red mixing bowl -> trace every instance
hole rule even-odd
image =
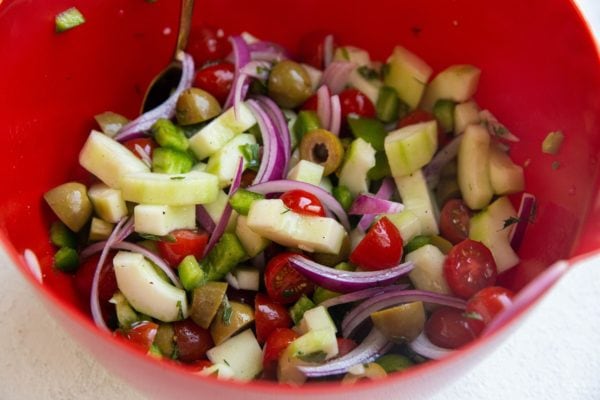
[[[523,310],[509,318],[499,330],[441,361],[427,363],[383,380],[344,386],[335,383],[307,385],[296,389],[267,382],[237,383],[196,376],[175,366],[146,357],[96,328],[77,301],[70,277],[51,269],[53,250],[47,237],[51,213],[41,198],[44,192],[60,183],[85,176],[77,162],[77,154],[94,124],[92,116],[107,109],[135,117],[147,84],[170,60],[175,44],[179,10],[178,2],[162,0],[156,2],[105,0],[98,2],[57,0],[50,2],[0,0],[0,228],[0,240],[11,258],[62,325],[109,369],[153,397],[176,398],[201,394],[202,398],[243,399],[308,398],[314,399],[395,398],[398,392],[408,396],[432,392],[476,363],[505,337],[544,290],[524,302]],[[314,29],[334,32],[343,44],[352,44],[370,50],[374,59],[384,59],[398,43],[416,52],[437,71],[456,63],[472,63],[484,71],[476,98],[522,139],[512,152],[513,160],[525,167],[526,188],[539,199],[536,222],[530,225],[520,253],[522,263],[501,277],[501,284],[518,291],[558,259],[573,259],[600,247],[600,205],[597,193],[600,146],[600,63],[596,46],[580,13],[570,0],[507,0],[491,2],[474,0],[422,1],[382,0],[376,2],[329,0],[277,1],[197,0],[193,24],[206,23],[224,28],[229,33],[248,31],[256,36],[282,43],[294,50],[301,35]],[[54,15],[75,4],[87,18],[87,23],[60,35],[54,32]],[[541,153],[541,143],[548,132],[562,130],[566,138],[558,156]],[[26,248],[35,251],[42,266],[43,285],[30,275],[21,255]]]

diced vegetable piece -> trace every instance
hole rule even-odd
[[[211,94],[199,88],[194,87],[186,89],[182,92],[177,101],[176,108],[176,117],[179,124],[184,125],[188,125],[200,123],[208,120],[217,116],[221,113],[221,107],[217,99]]]
[[[133,308],[138,311],[164,322],[181,320],[187,317],[188,313],[187,300],[185,291],[174,286],[163,280],[157,273],[151,263],[138,253],[120,251],[114,256],[113,263],[118,287]]]
[[[162,174],[146,172],[125,175],[120,180],[123,198],[127,201],[143,204],[158,204],[176,206],[211,203],[217,199],[218,191],[218,179],[214,175],[204,172],[191,172],[184,174]]]
[[[422,332],[426,319],[425,310],[421,301],[403,304],[375,312],[371,314],[371,319],[375,327],[392,342],[401,343],[405,343],[413,341]]]
[[[468,125],[473,124],[478,124],[480,120],[479,114],[480,110],[477,104],[472,100],[462,103],[456,105],[454,109],[454,131],[456,135],[463,133]]]
[[[500,197],[486,208],[471,218],[470,225],[469,238],[473,240],[479,241],[489,248],[494,258],[497,268],[499,274],[514,266],[519,263],[519,258],[510,245],[509,235],[510,233],[510,227],[505,227],[506,221],[517,218],[517,213],[510,201],[507,197]]]
[[[417,217],[421,223],[421,234],[425,234],[434,235],[439,233],[437,218],[438,212],[437,205],[428,187],[424,176],[422,170],[419,170],[410,175],[402,177],[396,177],[395,182],[401,198],[406,210],[413,212]]]
[[[204,209],[211,218],[215,224],[218,224],[222,216],[224,210],[229,201],[229,197],[223,190],[219,190],[217,198],[215,201],[203,205]],[[232,232],[235,230],[237,218],[238,214],[234,211],[231,215],[227,224],[226,229],[227,232]]]
[[[364,192],[368,192],[368,181],[367,176],[368,172],[375,164],[375,151],[369,143],[359,137],[353,141],[347,151],[346,156],[339,175],[339,185],[346,186],[354,196]]]
[[[375,362],[381,366],[388,374],[404,370],[414,365],[413,361],[411,361],[408,357],[397,354],[387,354],[378,358]]]
[[[380,180],[386,177],[391,175],[391,171],[387,157],[384,151],[380,151],[376,153],[375,158],[376,163],[374,167],[369,170],[367,177],[372,180]]]
[[[374,380],[381,379],[387,376],[387,374],[383,367],[378,364],[374,362],[370,362],[363,365],[357,365],[350,368],[346,374],[342,379],[342,384],[352,384],[366,379],[370,380]]]
[[[226,232],[222,236],[213,249],[209,253],[207,257],[202,261],[208,280],[213,281],[222,279],[238,264],[248,258],[242,245],[236,235],[231,233]]]
[[[152,127],[152,133],[157,143],[164,148],[169,148],[174,150],[185,151],[188,149],[189,145],[188,141],[182,129],[174,124],[168,119],[161,118],[156,121]]]
[[[309,183],[318,186],[323,176],[324,168],[323,166],[312,162],[307,160],[301,160],[288,172],[287,179],[292,180]]]
[[[345,46],[336,48],[333,57],[333,61],[344,61],[351,62],[359,66],[370,66],[370,57],[369,53],[365,50],[357,47],[351,46]]]
[[[323,302],[332,298],[334,298],[340,295],[341,293],[329,290],[322,287],[318,286],[313,293],[312,300],[313,298],[314,303],[319,304]]]
[[[91,222],[89,236],[89,240],[92,241],[106,240],[112,232],[115,225],[111,223],[98,218],[93,217]]]
[[[164,236],[176,229],[195,229],[196,225],[196,215],[195,206],[192,205],[186,206],[153,205],[141,204],[134,207],[134,228],[136,232],[150,234],[160,236]]]
[[[443,273],[443,268],[445,256],[435,245],[427,244],[407,254],[405,260],[413,262],[415,266],[408,276],[416,289],[430,291],[442,294],[450,294],[452,293],[447,283]]]
[[[323,361],[334,357],[339,353],[336,335],[334,329],[327,328],[323,329],[310,330],[292,342],[283,354],[287,353],[291,357],[298,358],[305,361]]]
[[[311,131],[317,129],[321,128],[319,119],[317,114],[315,111],[307,110],[303,110],[298,113],[296,121],[293,126],[293,132],[295,136],[298,143],[306,133]]]
[[[493,190],[490,182],[489,169],[490,137],[486,129],[480,125],[469,125],[463,134],[458,153],[458,183],[464,200],[468,207],[474,210],[481,209],[488,205],[493,196]]]
[[[83,184],[76,182],[69,182],[58,186],[50,190],[44,194],[44,198],[53,211],[62,222],[72,231],[77,232],[87,223],[92,213],[92,205],[87,194],[87,189]]]
[[[228,301],[222,304],[211,324],[210,329],[210,333],[215,344],[218,345],[222,343],[239,331],[247,327],[254,321],[254,310],[249,305],[233,301]]]
[[[470,99],[476,92],[481,72],[480,68],[470,65],[452,65],[434,77],[427,87],[421,103],[421,108],[431,111],[438,100],[443,99],[452,100],[456,102],[464,102]]]
[[[260,286],[260,273],[258,269],[250,267],[236,267],[231,273],[233,277],[237,283],[237,288],[241,290],[245,290],[258,291]]]
[[[285,246],[293,246],[309,252],[315,252],[337,254],[340,250],[346,232],[341,224],[332,218],[303,215],[290,211],[280,199],[254,201],[248,214],[247,224],[249,228],[258,234]]]
[[[161,353],[162,354],[168,357],[172,357],[176,349],[174,339],[174,330],[172,324],[168,323],[164,323],[159,325],[153,344],[157,346]]]
[[[289,312],[294,324],[298,324],[302,319],[306,311],[307,311],[315,307],[315,303],[309,299],[306,295],[302,295],[290,309]]]
[[[239,215],[237,219],[235,233],[245,250],[249,257],[254,257],[264,250],[271,242],[269,239],[267,239],[256,233],[248,227],[247,220],[247,216]]]
[[[512,161],[508,154],[496,147],[492,146],[490,147],[489,163],[490,183],[495,194],[500,195],[504,195],[516,193],[523,191],[525,187],[524,179],[523,168]]]
[[[98,114],[94,117],[100,128],[103,133],[109,137],[114,137],[122,127],[130,121],[127,118],[119,114],[112,112],[108,111],[103,113]]]
[[[392,122],[397,121],[400,113],[400,100],[396,91],[393,87],[387,86],[382,86],[379,91],[379,94],[377,99],[376,106],[377,118],[384,122],[388,123]]]
[[[409,243],[415,236],[421,235],[422,231],[421,221],[420,220],[415,213],[406,209],[398,213],[392,214],[384,214],[396,227],[399,231],[403,241],[403,243]]]
[[[252,113],[245,103],[240,103],[238,110],[237,119],[233,107],[227,110],[193,135],[189,140],[190,147],[199,160],[203,160],[212,155],[218,151],[235,136],[247,130],[257,123]]]
[[[314,67],[310,65],[302,63],[301,65],[304,69],[308,75],[311,83],[311,88],[313,92],[316,92],[318,88],[320,85],[323,73],[321,70]]]
[[[70,29],[74,28],[86,22],[82,13],[75,7],[71,7],[55,16],[55,28],[56,32],[63,32]]]
[[[79,257],[77,252],[75,249],[68,247],[62,247],[54,254],[54,266],[61,271],[69,273],[76,271],[79,266]]]
[[[337,332],[337,329],[329,313],[325,307],[321,306],[318,306],[305,311],[302,319],[298,327],[301,334],[303,334],[313,330],[317,330],[328,329]]]
[[[353,196],[349,189],[345,186],[342,185],[340,186],[333,187],[331,191],[336,200],[339,202],[346,211],[350,208],[354,200]]]
[[[178,273],[181,283],[185,290],[189,291],[193,290],[204,283],[206,278],[204,272],[194,256],[192,255],[188,255],[180,263],[177,268]]]
[[[376,104],[378,99],[380,88],[382,85],[381,81],[377,79],[367,79],[359,73],[359,68],[357,68],[353,71],[352,71],[348,79],[349,85],[353,87],[359,91],[363,94],[374,104]]]
[[[353,117],[349,117],[347,121],[350,128],[351,132],[355,138],[361,138],[370,144],[376,151],[380,151],[384,150],[384,140],[387,134],[383,123],[376,119],[369,118]]]
[[[207,330],[218,311],[223,301],[228,285],[226,282],[205,282],[207,283],[194,289],[193,294],[192,303],[190,311],[190,317],[196,324]]]
[[[389,133],[385,140],[385,151],[393,177],[402,177],[413,173],[430,162],[437,149],[437,124],[434,120],[411,125],[404,127]]]
[[[112,223],[116,223],[128,214],[127,206],[123,198],[121,190],[111,188],[104,184],[100,183],[91,186],[88,192],[88,196],[94,207],[96,214],[103,220]]]
[[[234,372],[234,377],[239,380],[246,381],[250,380],[257,376],[262,370],[262,350],[251,330],[247,330],[214,347],[207,352],[207,356],[212,363],[217,364],[224,364],[230,367]]]
[[[240,147],[249,144],[256,144],[256,138],[250,134],[239,134],[232,139],[219,150],[210,157],[207,167],[206,172],[211,173],[217,176],[219,183],[219,187],[223,188],[230,185],[235,175],[239,162],[241,157],[243,161],[243,169],[247,168],[248,162]]]
[[[453,100],[439,99],[435,104],[433,108],[433,114],[438,122],[441,129],[443,133],[448,133],[453,131],[454,127],[454,112],[456,104]]]
[[[388,60],[388,70],[384,78],[384,84],[395,89],[400,99],[409,106],[411,110],[416,109],[420,102],[426,87],[428,81],[433,71],[432,68],[416,55],[403,47],[397,46]]]
[[[564,134],[560,131],[549,132],[545,138],[542,144],[542,151],[545,153],[555,155],[559,152],[561,146],[564,139]]]
[[[75,248],[77,245],[77,238],[75,234],[63,223],[59,221],[55,221],[51,226],[50,231],[50,237],[52,244],[58,247],[68,247]]]
[[[133,309],[125,297],[121,292],[117,291],[108,302],[114,304],[119,325],[120,328],[126,330],[130,328],[133,323],[140,321],[140,317],[137,312]]]
[[[120,178],[128,174],[142,172],[149,172],[149,167],[124,146],[120,143],[97,131],[92,130],[79,155],[79,162],[81,166],[100,179],[104,183],[113,188],[120,189]]]
[[[245,216],[248,214],[251,204],[256,200],[264,199],[264,195],[243,189],[239,189],[230,197],[229,202],[233,209],[241,215]]]
[[[152,171],[156,173],[173,174],[181,174],[189,172],[192,169],[194,161],[191,155],[186,152],[169,148],[160,147],[154,150],[152,158]]]

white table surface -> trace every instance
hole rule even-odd
[[[476,368],[431,398],[433,400],[458,399],[468,400],[473,399],[600,399],[600,257],[571,270],[555,287],[516,332]],[[39,300],[31,295],[29,287],[8,261],[4,253],[0,251],[0,325],[3,329],[0,344],[0,400],[43,399],[76,399],[81,400],[104,399],[138,400],[144,397],[101,366],[84,350],[77,345],[47,314]],[[600,0],[577,0],[591,24],[600,38]]]

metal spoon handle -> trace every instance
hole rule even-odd
[[[181,10],[179,28],[175,53],[175,57],[179,51],[184,50],[187,44],[190,32],[194,5],[194,0],[181,0]]]

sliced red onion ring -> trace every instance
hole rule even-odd
[[[334,51],[334,38],[332,34],[328,34],[324,39],[323,47],[323,51],[324,63],[325,67],[329,66],[329,64],[333,61]]]
[[[204,251],[204,256],[206,256],[222,236],[227,226],[232,213],[232,208],[228,201],[225,207],[217,224],[209,239]],[[240,157],[234,178],[230,187],[228,197],[230,198],[236,192],[240,185],[244,165],[244,161],[242,157]]]
[[[153,166],[152,165],[152,159],[150,158],[150,154],[143,148],[138,144],[135,144],[134,148],[136,152],[144,163],[149,167]],[[148,145],[145,147],[149,149]]]
[[[116,141],[123,142],[140,136],[140,132],[148,131],[158,119],[163,118],[171,119],[175,113],[176,102],[182,92],[191,86],[194,76],[194,62],[192,56],[183,52],[179,52],[176,57],[182,64],[182,72],[180,81],[177,87],[165,102],[153,109],[139,116],[139,117],[123,126],[114,138]]]
[[[255,61],[266,61],[274,63],[287,59],[284,53],[273,51],[251,51],[251,59]]]
[[[354,63],[346,61],[334,61],[329,64],[325,70],[322,77],[322,84],[327,85],[329,88],[332,94],[338,94],[343,91],[348,82],[349,76],[356,67]]]
[[[255,42],[248,44],[248,48],[252,53],[257,52],[264,52],[279,53],[286,58],[291,58],[289,53],[286,48],[276,43],[260,40]]]
[[[263,270],[266,264],[265,256],[264,252],[262,252],[257,255],[251,259],[251,262],[252,266],[260,270]]]
[[[358,271],[360,272],[338,270],[315,262],[301,255],[294,255],[289,258],[289,264],[311,281],[322,287],[336,292],[345,293],[371,288],[374,286],[381,286],[390,285],[396,281],[400,277],[410,272],[414,267],[413,262],[407,262],[388,269],[376,271]]]
[[[346,213],[338,201],[330,194],[325,190],[318,186],[303,182],[290,180],[277,180],[256,184],[247,188],[249,190],[260,194],[281,193],[297,189],[306,191],[316,196],[323,204],[328,212],[333,213],[346,230],[350,230],[350,224]]]
[[[393,194],[396,188],[394,181],[388,177],[383,180],[381,185],[375,195],[376,198],[381,199],[388,200]],[[369,228],[375,217],[375,215],[368,214],[363,216],[359,221],[357,228],[364,232]]]
[[[317,98],[317,113],[321,126],[325,129],[329,129],[331,122],[331,101],[330,99],[331,95],[329,89],[326,85],[322,85],[316,92]]]
[[[461,135],[456,137],[440,150],[436,154],[428,165],[423,170],[428,186],[431,190],[435,188],[439,182],[441,172],[444,167],[457,156],[461,141],[463,136]]]
[[[283,172],[287,171],[289,160],[291,153],[291,138],[289,129],[284,114],[274,101],[265,96],[258,96],[257,98],[259,103],[270,118],[277,130],[277,137],[281,146],[281,151],[284,158],[283,167]]]
[[[501,140],[512,142],[518,142],[520,139],[509,131],[504,125],[500,123],[494,115],[488,110],[481,110],[479,113],[480,120],[484,127],[486,127],[491,136]]]
[[[369,299],[365,301],[348,313],[342,322],[342,331],[344,337],[349,337],[355,330],[359,326],[370,317],[371,313],[393,306],[404,303],[419,301],[449,306],[455,308],[464,309],[466,305],[465,301],[455,297],[422,290],[391,290]]]
[[[347,372],[353,366],[371,362],[387,352],[392,345],[384,335],[375,328],[373,328],[363,341],[355,348],[345,355],[334,359],[324,364],[313,366],[299,366],[298,368],[306,377],[319,377],[343,374]]]
[[[224,105],[224,110],[236,105],[235,104],[235,98],[239,101],[240,97],[235,97],[240,95],[244,86],[244,81],[247,81],[247,76],[241,73],[241,69],[251,60],[250,51],[246,42],[241,36],[231,36],[230,40],[232,47],[234,59],[235,73],[232,87]]]
[[[120,242],[126,239],[129,235],[133,233],[134,229],[134,218],[130,217],[127,221],[122,227],[120,231],[117,235],[115,239],[115,242]]]
[[[268,115],[262,108],[256,100],[248,99],[247,104],[256,119],[261,132],[263,143],[263,152],[259,169],[253,183],[260,183],[269,181],[279,179],[283,176],[286,157],[283,153],[282,144],[278,136],[275,124]]]
[[[335,135],[338,136],[340,132],[342,115],[341,109],[341,105],[340,100],[338,95],[335,95],[330,98],[331,107],[330,122],[329,131]]]
[[[106,241],[101,241],[92,244],[83,249],[80,253],[80,258],[85,259],[93,255],[94,254],[102,251],[106,245]]]
[[[251,61],[241,68],[240,72],[252,78],[258,79],[262,81],[267,81],[271,67],[271,63],[264,61]]]
[[[385,213],[397,213],[403,210],[404,206],[403,204],[379,198],[375,195],[370,194],[359,194],[352,204],[348,213],[350,215],[375,215]]]
[[[536,203],[536,198],[533,194],[527,193],[523,193],[517,215],[518,221],[514,227],[510,234],[510,242],[511,246],[515,251],[519,249],[521,245],[528,225],[531,223],[535,213]]]
[[[201,205],[196,205],[196,219],[202,228],[210,234],[215,230],[216,225],[211,217],[207,212],[205,208]]]
[[[416,339],[409,343],[409,347],[416,353],[427,358],[432,359],[440,359],[447,356],[455,350],[453,350],[444,348],[437,346],[430,342],[423,330]]]
[[[318,304],[326,308],[327,308],[342,304],[363,300],[367,298],[370,298],[383,293],[387,291],[397,290],[401,290],[405,289],[410,286],[406,284],[402,284],[400,285],[394,285],[386,286],[374,287],[340,295],[337,296],[324,301]]]

